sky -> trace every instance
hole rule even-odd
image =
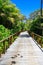
[[[40,0],[11,0],[12,3],[16,4],[16,6],[21,10],[19,11],[27,17],[29,17],[30,13],[34,12],[35,10],[40,9]]]

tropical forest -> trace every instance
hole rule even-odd
[[[23,14],[22,14],[20,10],[16,5],[16,4],[11,2],[11,0],[0,0],[0,57],[4,55],[1,54],[5,54],[6,51],[9,47],[15,40],[16,38],[17,40],[18,36],[21,32],[23,32],[27,31],[32,38],[36,41],[41,48],[42,50],[43,46],[43,8],[40,9],[42,10],[39,9],[32,12],[30,14],[28,18]],[[22,41],[22,40],[21,39],[21,41]]]

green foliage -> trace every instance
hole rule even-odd
[[[21,15],[19,10],[16,6],[16,5],[11,3],[10,0],[0,0],[0,24],[5,26],[7,28],[12,29],[14,23],[16,23],[16,21],[20,21],[24,19],[24,16],[22,14]],[[3,23],[3,21],[4,21],[4,22]]]
[[[41,15],[40,12],[40,10],[37,10],[33,12],[30,14],[30,19],[33,20]]]
[[[42,19],[39,17],[34,20],[33,21],[31,25],[31,26],[30,30],[36,33],[37,34],[42,35],[42,29],[41,25],[42,23]]]
[[[0,25],[0,40],[4,39],[10,35],[11,34],[10,30],[9,30],[2,25]]]
[[[16,5],[11,3],[10,0],[0,0],[0,41],[8,37],[13,34],[22,30],[22,32],[25,28],[25,23],[22,21],[26,18],[25,17],[24,15],[20,13],[20,11],[16,6]],[[0,44],[0,53],[6,52],[5,51],[5,50],[3,42],[1,43]],[[6,40],[5,43],[6,50],[7,49],[9,45],[8,40]],[[15,35],[12,41],[15,41],[13,40],[17,38],[17,36],[16,36]]]
[[[31,24],[32,23],[31,20],[27,19],[25,23],[25,30],[30,30]]]
[[[16,6],[16,5],[11,3],[10,0],[0,0],[0,40],[4,39],[5,37],[8,37],[10,34],[13,34],[13,33],[23,30],[24,27],[24,23],[20,21],[23,21],[25,19],[25,16],[23,14],[20,14],[20,10]],[[4,26],[6,26],[4,27]],[[3,25],[3,26],[2,26]],[[5,27],[6,27],[6,28]],[[8,29],[7,29],[8,28]],[[10,29],[10,30],[9,30]]]
[[[23,22],[21,22],[20,27],[21,25],[21,30],[23,30],[24,32],[25,28],[25,23]]]

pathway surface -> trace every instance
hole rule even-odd
[[[35,43],[31,37],[29,36],[27,32],[22,32],[22,34],[21,32],[19,36],[15,41],[10,47],[7,51],[3,58],[1,59],[0,64],[1,65],[43,65],[43,53],[40,49]]]

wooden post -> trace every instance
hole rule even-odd
[[[5,45],[5,41],[3,41],[3,45],[4,49],[3,47],[3,53],[5,53],[6,49]]]
[[[9,45],[13,44],[12,43],[12,36],[10,36],[9,41]]]
[[[42,37],[43,35],[43,25],[42,27]]]
[[[41,39],[41,49],[42,47],[42,37]]]
[[[0,59],[1,57],[1,52],[0,54]]]
[[[33,38],[34,40],[35,36],[33,33]]]
[[[34,38],[34,33],[32,31],[32,38]]]
[[[9,37],[7,41],[8,41],[8,47],[6,48],[9,48]]]
[[[0,59],[1,57],[1,51],[0,53]]]

